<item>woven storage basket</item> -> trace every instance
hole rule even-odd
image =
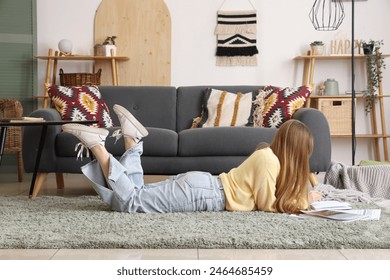
[[[18,100],[14,99],[0,99],[0,118],[21,118],[23,115],[23,108],[21,104]],[[21,151],[22,143],[22,131],[21,127],[9,127],[7,130],[7,134],[5,142],[4,151],[6,153],[15,153]]]
[[[17,157],[18,165],[18,181],[21,182],[23,181],[23,170],[22,147],[22,127],[8,127],[6,136],[4,149],[4,153],[15,153]],[[0,119],[3,118],[7,119],[10,118],[21,118],[23,115],[23,108],[19,100],[13,99],[0,99]]]
[[[12,126],[7,129],[7,136],[5,140],[4,152],[9,153],[16,153],[22,151],[22,128],[20,127]],[[19,101],[15,99],[0,99],[0,118],[8,119],[9,118],[21,118],[23,115],[23,108]]]
[[[83,86],[96,85],[100,85],[101,75],[102,70],[100,69],[95,73],[64,73],[63,69],[60,69],[60,84],[63,86]]]
[[[352,134],[352,100],[340,99],[334,98],[336,99],[318,99],[318,109],[324,114],[328,121],[330,129],[330,133],[333,135],[348,135]]]

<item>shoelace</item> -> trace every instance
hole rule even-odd
[[[75,145],[75,147],[74,151],[77,152],[77,156],[76,160],[78,160],[80,157],[81,162],[83,159],[83,155],[84,149],[86,152],[86,157],[88,157],[90,156],[90,152],[88,147],[84,144],[81,142],[79,142],[79,143]],[[121,129],[118,129],[114,131],[111,137],[114,137],[115,139],[115,144],[122,136],[123,138],[123,134]]]
[[[76,144],[75,147],[75,151],[77,152],[77,156],[76,160],[78,160],[80,157],[81,162],[83,159],[83,153],[85,148],[86,152],[86,157],[89,157],[90,153],[89,155],[89,148],[88,150],[87,146],[80,142],[81,143]]]
[[[123,137],[123,133],[121,129],[118,129],[114,131],[111,137],[114,137],[115,139],[115,143],[114,143],[115,145],[117,141],[122,137]],[[137,130],[137,137],[133,140],[135,140],[137,144],[142,138],[143,137],[139,136],[139,132]]]
[[[116,143],[123,135],[122,130],[120,129],[118,129],[114,131],[111,137],[114,137],[115,139],[115,143],[113,144],[117,144]]]

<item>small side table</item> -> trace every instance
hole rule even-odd
[[[3,154],[6,136],[7,130],[8,127],[17,126],[40,126],[42,127],[38,149],[36,159],[35,165],[29,193],[29,197],[32,198],[36,196],[39,191],[39,188],[35,189],[35,185],[41,157],[45,141],[48,126],[55,125],[61,125],[69,123],[88,124],[93,124],[99,122],[94,120],[88,121],[74,121],[70,120],[52,121],[28,121],[20,119],[11,119],[13,120],[7,119],[9,120],[0,120],[0,127],[2,128],[0,136],[0,166]]]

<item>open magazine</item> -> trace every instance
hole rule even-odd
[[[311,209],[302,211],[301,210],[302,214],[298,215],[292,215],[298,218],[321,218],[335,220],[335,221],[350,222],[360,220],[379,220],[381,213],[381,209],[352,209],[351,205],[345,202],[331,201],[319,201],[311,204]]]
[[[312,210],[347,210],[352,209],[352,207],[350,203],[346,202],[342,202],[330,200],[331,201],[320,201],[314,202],[310,205]]]

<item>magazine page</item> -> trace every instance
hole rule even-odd
[[[320,218],[333,220],[337,221],[348,222],[360,220],[379,220],[381,215],[381,209],[352,209],[351,204],[346,202],[332,201],[319,201],[311,204],[310,210],[301,210],[302,214],[296,215],[290,215],[291,218],[305,219],[310,218]]]
[[[352,209],[351,204],[346,202],[332,201],[334,200],[330,201],[320,201],[314,202],[311,204],[311,208],[314,210],[343,210]]]
[[[365,219],[369,218],[366,215],[358,213],[350,213],[341,211],[333,210],[311,210],[307,211],[301,211],[303,214],[317,217],[322,218],[330,219],[340,221],[353,221]]]

